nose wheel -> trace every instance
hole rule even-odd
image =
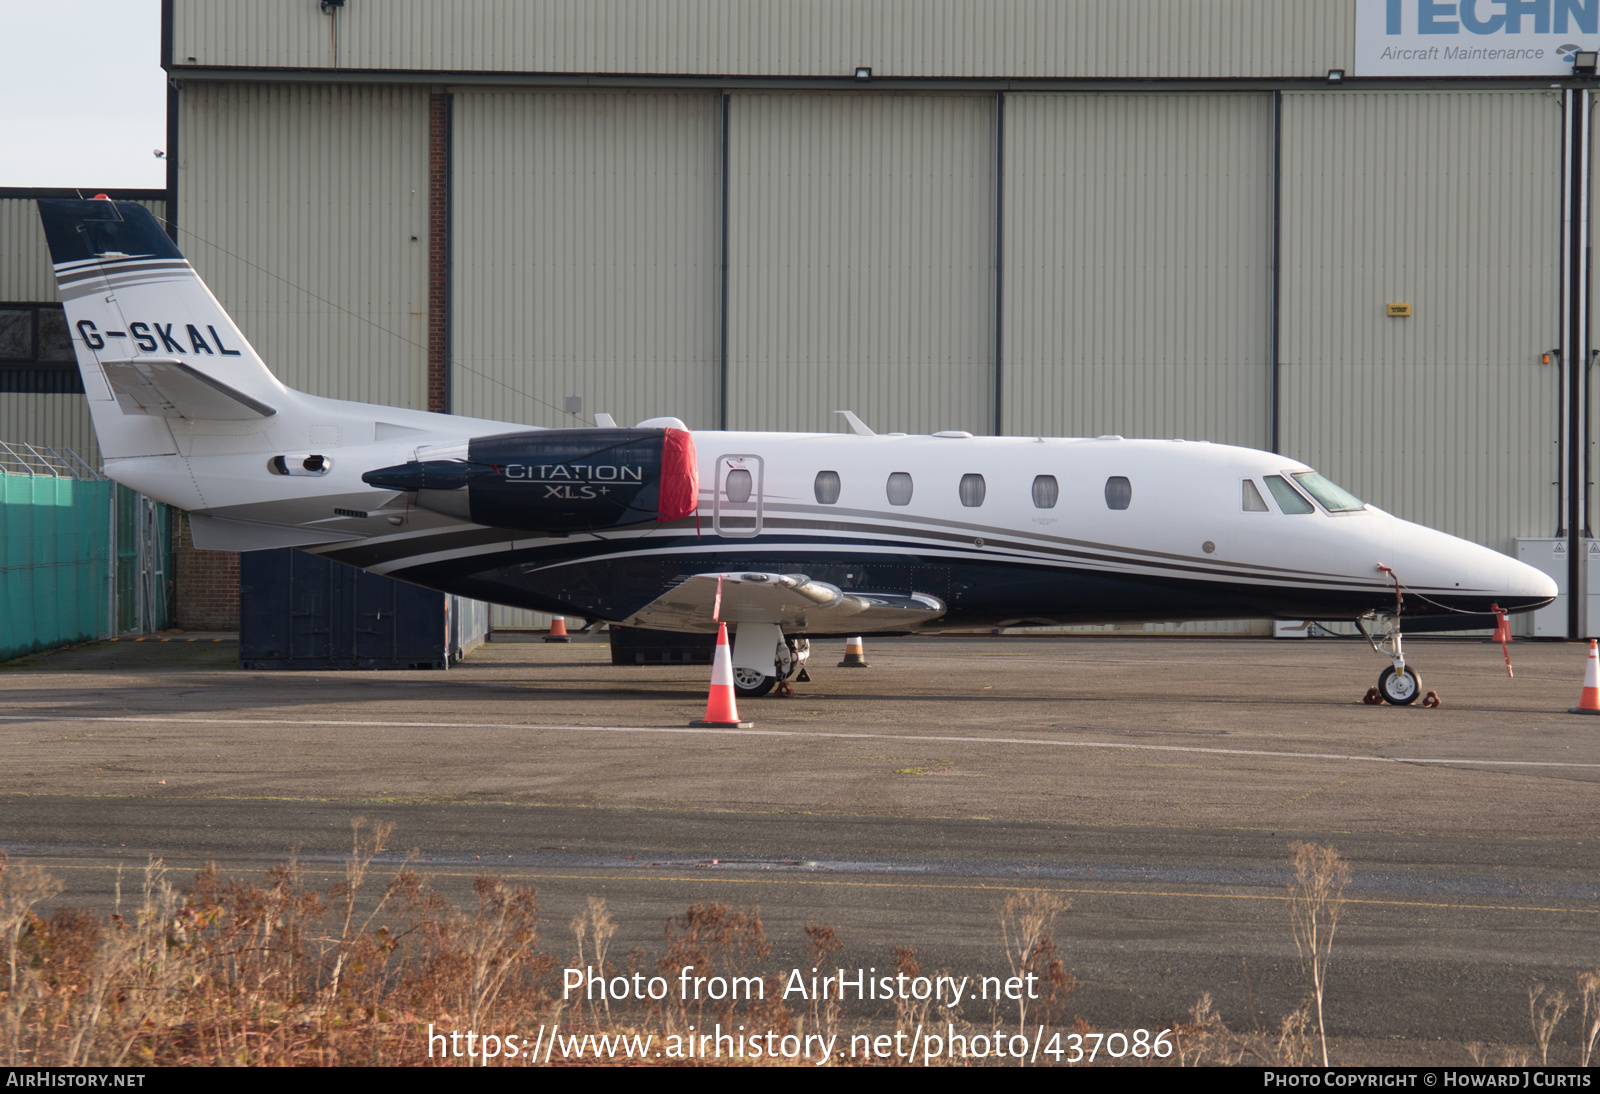
[[[1397,581],[1397,606],[1395,614],[1375,613],[1357,620],[1357,625],[1376,651],[1390,658],[1391,666],[1383,670],[1379,677],[1376,690],[1385,702],[1394,705],[1410,705],[1422,694],[1420,677],[1405,661],[1400,623]],[[1368,621],[1372,622],[1379,633],[1375,635],[1367,626]]]
[[[1387,703],[1395,705],[1408,705],[1414,702],[1421,693],[1420,679],[1413,669],[1408,666],[1396,667],[1391,665],[1380,674],[1377,686],[1379,692]]]

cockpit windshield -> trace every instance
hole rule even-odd
[[[1297,483],[1329,512],[1340,512],[1361,511],[1366,507],[1362,501],[1318,473],[1313,471],[1294,473],[1293,477]]]
[[[1315,513],[1315,507],[1281,476],[1275,475],[1267,475],[1264,480],[1276,500],[1282,512],[1288,515],[1301,515]]]

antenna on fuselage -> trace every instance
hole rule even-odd
[[[849,410],[837,410],[837,414],[844,416],[856,435],[865,436],[876,436],[875,432],[869,427],[855,414]]]

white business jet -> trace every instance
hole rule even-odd
[[[110,199],[38,202],[108,476],[190,513],[196,547],[237,551],[291,546],[428,587],[507,605],[667,631],[712,632],[719,619],[733,626],[735,679],[742,694],[757,695],[804,671],[809,638],[1004,626],[1246,618],[1357,620],[1390,661],[1377,686],[1390,703],[1412,703],[1422,686],[1401,649],[1401,618],[1532,610],[1557,594],[1550,578],[1495,551],[1399,519],[1365,504],[1303,464],[1269,452],[1191,441],[877,434],[847,411],[847,435],[692,431],[673,417],[621,428],[603,414],[596,429],[550,429],[327,399],[291,390],[278,382],[147,209]]]

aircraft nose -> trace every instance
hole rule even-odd
[[[1559,591],[1556,581],[1548,575],[1519,561],[1507,558],[1509,572],[1507,581],[1508,599],[1523,601],[1525,607],[1538,607],[1555,599]],[[1510,605],[1502,605],[1510,610]]]
[[[1396,570],[1404,584],[1420,592],[1431,586],[1434,591],[1428,594],[1461,610],[1485,611],[1492,603],[1509,612],[1527,611],[1552,601],[1558,593],[1556,582],[1542,572],[1494,549],[1403,521],[1396,534],[1397,557],[1411,573],[1410,577],[1397,565]]]

